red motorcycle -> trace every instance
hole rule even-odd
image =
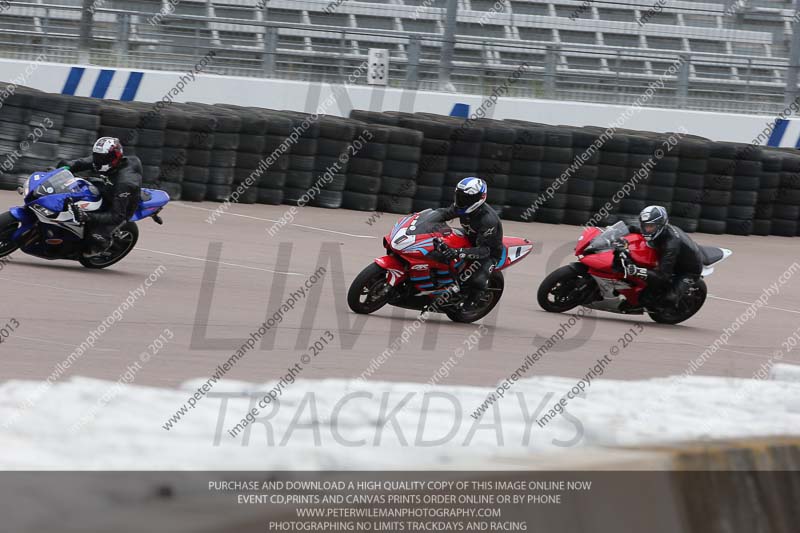
[[[621,221],[603,230],[593,227],[585,229],[576,246],[575,253],[579,261],[555,270],[544,279],[538,290],[538,303],[546,311],[559,313],[568,311],[578,306],[622,314],[648,314],[656,323],[677,324],[688,319],[700,310],[706,300],[707,288],[703,278],[714,272],[713,266],[730,256],[732,252],[726,249],[708,246],[699,246],[703,257],[704,269],[700,277],[685,276],[679,280],[677,299],[673,301],[664,298],[644,306],[640,300],[642,293],[647,287],[647,281],[627,274],[631,266],[652,269],[657,267],[659,260],[658,251],[648,246],[641,234],[631,234],[626,224]]]
[[[533,245],[526,239],[505,236],[503,254],[490,277],[487,289],[469,298],[461,290],[461,283],[471,275],[474,262],[462,261],[447,261],[438,250],[440,241],[452,248],[464,248],[472,246],[462,230],[450,227],[435,210],[429,210],[403,217],[383,240],[387,255],[378,258],[355,278],[348,292],[348,305],[355,312],[361,314],[373,313],[387,304],[403,308],[433,312],[444,312],[452,321],[468,323],[476,321],[487,315],[498,304],[504,289],[503,270],[519,262],[532,251]]]

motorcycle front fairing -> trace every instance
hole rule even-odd
[[[25,253],[49,259],[72,257],[80,251],[84,228],[75,222],[74,217],[66,208],[66,202],[73,202],[82,209],[93,212],[102,206],[102,200],[99,190],[86,180],[76,177],[66,169],[57,169],[49,172],[36,172],[29,177],[22,191],[25,199],[25,206],[13,208],[10,212],[22,223],[14,235],[14,239],[24,241],[22,248]]]

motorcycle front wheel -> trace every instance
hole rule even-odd
[[[94,257],[79,257],[79,261],[84,267],[92,269],[104,269],[120,261],[128,255],[134,248],[138,240],[139,233],[137,225],[133,222],[128,222],[114,232],[112,244],[107,252]]]
[[[589,301],[588,293],[596,291],[596,283],[583,264],[578,263],[561,267],[549,274],[541,283],[537,293],[537,300],[541,308],[548,312],[561,313],[571,310]]]
[[[19,228],[20,223],[9,211],[0,215],[0,258],[8,256],[19,248],[19,244],[12,240],[13,233]]]
[[[388,302],[393,288],[388,284],[387,277],[387,272],[376,263],[371,263],[354,279],[348,291],[347,297],[348,305],[353,312],[360,314],[370,314],[382,308]]]

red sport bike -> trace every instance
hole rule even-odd
[[[504,289],[503,270],[519,262],[532,251],[533,245],[526,239],[505,236],[503,254],[491,275],[487,289],[469,300],[460,290],[462,282],[470,276],[471,261],[447,261],[437,250],[439,240],[452,248],[463,248],[472,246],[462,230],[452,228],[432,209],[400,218],[390,233],[382,241],[388,255],[377,258],[355,278],[348,292],[348,305],[355,312],[361,314],[373,313],[387,304],[409,309],[445,313],[452,321],[468,323],[476,321],[487,315],[498,304]]]
[[[631,234],[626,224],[621,221],[603,230],[594,227],[585,229],[576,246],[575,253],[579,261],[555,270],[544,279],[538,290],[538,303],[544,310],[558,313],[568,311],[578,306],[622,314],[648,314],[656,323],[677,324],[688,319],[700,310],[707,296],[707,288],[703,278],[714,272],[713,266],[730,256],[732,252],[726,249],[708,246],[699,246],[703,257],[704,269],[700,277],[685,277],[680,280],[677,301],[668,301],[661,299],[656,303],[645,306],[639,300],[648,282],[637,277],[628,277],[626,272],[629,265],[653,269],[659,264],[658,251],[649,247],[641,234]]]

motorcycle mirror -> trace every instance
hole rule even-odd
[[[16,189],[19,195],[23,195],[24,194],[24,190],[22,186],[18,186],[17,189]]]

